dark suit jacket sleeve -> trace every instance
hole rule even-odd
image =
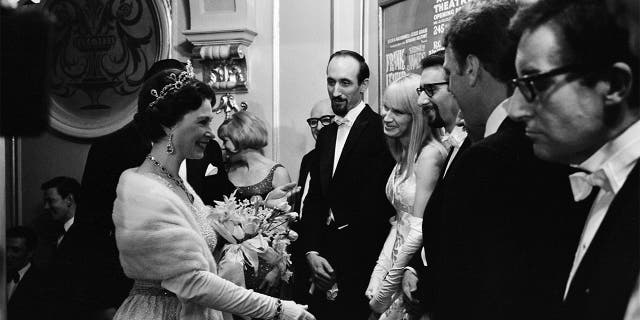
[[[301,228],[306,232],[300,235],[300,242],[303,254],[310,251],[321,251],[320,245],[325,234],[326,230],[326,221],[329,211],[328,199],[323,198],[320,180],[320,170],[318,161],[313,161],[310,165],[309,173],[310,177],[309,190],[305,199],[303,200],[305,209],[304,218],[301,222]],[[323,129],[319,134],[315,149],[318,158],[327,156],[329,142],[327,138],[327,130]]]
[[[314,155],[315,151],[313,150],[308,153],[304,155],[301,161],[297,185],[301,187],[301,192],[297,195],[293,210],[295,212],[300,212],[301,204],[304,199],[302,199],[305,185],[307,177],[311,168],[312,163],[312,159]],[[308,189],[307,192],[308,194]]]

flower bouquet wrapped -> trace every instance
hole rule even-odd
[[[289,229],[289,222],[294,221],[298,218],[298,214],[290,211],[291,207],[284,201],[274,206],[270,205],[259,196],[255,196],[248,200],[236,200],[234,191],[229,197],[225,196],[223,201],[215,201],[215,207],[211,208],[208,218],[211,225],[228,243],[223,246],[219,266],[218,275],[238,285],[245,286],[244,268],[252,268],[256,274],[259,266],[259,258],[272,265],[276,265],[280,271],[280,278],[287,283],[292,274],[289,268],[291,261],[287,248],[290,243],[298,238],[297,232]]]

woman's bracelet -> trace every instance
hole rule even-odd
[[[275,320],[281,320],[282,310],[283,306],[282,305],[282,300],[278,299],[277,298],[276,306],[276,310],[274,315],[272,319]]]

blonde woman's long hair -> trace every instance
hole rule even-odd
[[[386,139],[391,153],[397,163],[400,163],[400,173],[407,178],[413,172],[416,159],[423,147],[425,146],[433,139],[439,140],[439,130],[429,127],[428,120],[423,111],[418,105],[418,95],[416,90],[420,85],[420,76],[410,73],[398,79],[390,84],[385,91],[383,101],[384,105],[393,106],[401,111],[411,115],[412,119],[410,131],[410,137],[408,146],[404,147],[399,138],[391,138],[387,136]]]

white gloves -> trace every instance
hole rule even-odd
[[[205,271],[194,271],[162,281],[162,287],[174,293],[184,303],[190,303],[225,312],[256,318],[272,318],[276,313],[278,299],[243,288],[212,273]],[[306,319],[315,319],[311,314],[305,311],[307,308],[292,301],[282,301],[281,319],[291,320]]]
[[[375,295],[370,301],[370,306],[375,312],[382,313],[392,304],[394,293],[400,290],[404,269],[412,258],[413,254],[417,252],[422,246],[422,219],[408,214],[406,217],[409,223],[409,231],[405,238],[404,242],[398,249],[397,254],[389,271],[380,285]]]
[[[397,235],[397,222],[394,216],[390,222],[391,224],[391,229],[385,242],[381,252],[371,275],[370,281],[365,293],[365,295],[368,299],[372,299],[377,291],[382,281],[392,266],[392,262],[391,258],[393,249]]]
[[[307,307],[295,303],[294,301],[282,300],[282,311],[281,315],[279,319],[303,320],[308,319],[315,319],[310,313],[306,311]]]

